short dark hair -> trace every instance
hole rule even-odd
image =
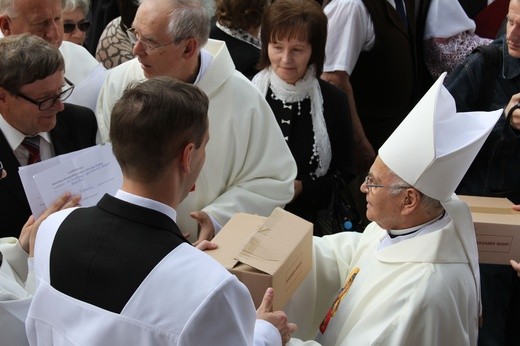
[[[327,18],[319,4],[314,0],[275,0],[266,10],[263,16],[261,28],[261,42],[262,44],[259,62],[259,69],[261,70],[271,65],[268,55],[268,43],[277,40],[294,37],[308,41],[312,48],[312,53],[308,65],[315,64],[317,78],[321,75],[325,58],[325,46],[327,35]]]
[[[65,67],[63,58],[59,50],[54,46],[39,37],[28,34],[22,34],[20,35],[14,35],[0,39],[0,87],[12,92],[17,92],[25,85],[30,84],[37,80],[44,79],[52,75],[58,71],[64,71]]]
[[[110,137],[114,154],[124,174],[133,179],[143,182],[149,182],[162,176],[169,164],[181,154],[184,147],[193,142],[196,148],[200,147],[208,127],[208,121],[207,114],[209,102],[208,97],[196,86],[172,79],[168,77],[157,77],[129,85],[115,105],[111,114]]]
[[[260,27],[263,13],[269,4],[271,0],[215,0],[216,8],[216,18],[219,23],[229,28],[246,30],[252,27]]]

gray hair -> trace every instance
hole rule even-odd
[[[86,17],[90,7],[90,0],[65,0],[65,4],[63,7],[63,11],[66,12],[71,12],[77,9],[81,10]]]
[[[170,22],[168,28],[168,32],[170,35],[177,43],[184,39],[192,37],[198,40],[201,47],[205,45],[209,37],[211,18],[214,13],[214,0],[169,0],[172,8],[170,15]],[[142,4],[146,0],[140,0],[140,4]]]
[[[20,15],[16,7],[16,0],[0,0],[0,15],[6,15],[10,17],[11,18],[15,18],[19,16]],[[64,8],[66,3],[66,0],[61,0],[62,8]]]
[[[0,87],[13,92],[18,92],[22,86],[32,83],[37,80],[43,79],[53,74],[58,71],[64,71],[65,67],[63,58],[59,50],[54,46],[39,37],[28,34],[14,35],[0,39]]]
[[[409,184],[389,169],[389,173],[393,176],[393,182],[389,189],[392,194],[398,194],[402,189],[411,188],[415,189],[419,193],[420,197],[420,207],[425,213],[430,214],[434,214],[444,209],[441,204],[439,200],[430,197],[426,195]]]

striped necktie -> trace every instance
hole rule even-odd
[[[25,138],[21,144],[23,147],[29,151],[28,165],[41,161],[40,156],[40,137],[41,136],[38,135],[31,137],[25,137]]]
[[[404,3],[403,5],[404,0],[395,0],[396,8],[396,10],[403,23],[405,28],[408,28],[408,22],[406,14],[404,7]]]

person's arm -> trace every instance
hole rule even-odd
[[[29,257],[33,257],[34,253],[34,245],[37,232],[40,225],[48,216],[57,211],[68,208],[73,207],[78,205],[81,198],[81,196],[79,195],[72,196],[70,193],[66,193],[61,196],[48,208],[36,219],[31,215],[27,221],[24,225],[22,229],[19,237],[19,241],[21,246],[29,255]]]
[[[367,172],[375,157],[375,152],[367,139],[357,111],[353,90],[350,81],[350,76],[356,65],[361,52],[372,49],[375,41],[375,35],[372,22],[365,6],[361,1],[333,1],[324,10],[328,20],[329,33],[327,37],[326,48],[326,60],[324,66],[324,71],[320,78],[333,84],[346,93],[349,105],[350,115],[352,121],[356,168],[358,175]]]
[[[360,120],[357,111],[352,87],[349,80],[349,75],[344,71],[336,71],[332,72],[324,72],[321,77],[324,80],[336,86],[345,92],[348,100],[353,132],[353,139],[354,151],[356,154],[354,157],[356,170],[358,174],[362,174],[368,171],[375,158],[375,152],[373,148],[366,137]]]
[[[520,263],[517,262],[513,260],[510,260],[511,265],[513,268],[517,273],[520,278]]]
[[[249,291],[236,277],[229,277],[226,281],[220,284],[211,295],[206,297],[190,318],[188,323],[179,335],[179,344],[188,345],[242,345],[247,346],[274,345],[282,345],[282,338],[277,326],[264,319],[258,319]]]

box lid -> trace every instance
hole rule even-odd
[[[238,262],[250,265],[252,267],[272,275],[275,273],[291,254],[298,245],[295,241],[301,238],[302,229],[310,229],[312,232],[312,224],[305,220],[280,208],[276,208],[269,217],[264,222],[258,230],[244,247],[237,257]]]
[[[472,213],[492,214],[509,215],[520,215],[520,212],[513,210],[512,207],[513,203],[506,198],[486,197],[478,196],[474,196],[458,195],[459,198],[467,203]]]
[[[225,229],[234,228],[239,232],[219,232],[212,241],[216,243],[222,242],[227,245],[225,249],[218,248],[211,251],[211,256],[221,263],[228,270],[233,268],[240,262],[266,273],[273,275],[298,245],[294,240],[301,238],[301,229],[312,229],[312,224],[280,208],[276,208],[268,218],[259,216],[239,213],[235,216],[225,225]]]
[[[237,213],[228,221],[224,227],[211,241],[217,244],[226,244],[226,248],[219,247],[209,252],[211,256],[224,266],[228,271],[238,264],[238,257],[253,236],[260,228],[264,222],[266,218],[257,215],[253,215],[242,213]],[[225,232],[227,228],[237,229],[240,232]]]

